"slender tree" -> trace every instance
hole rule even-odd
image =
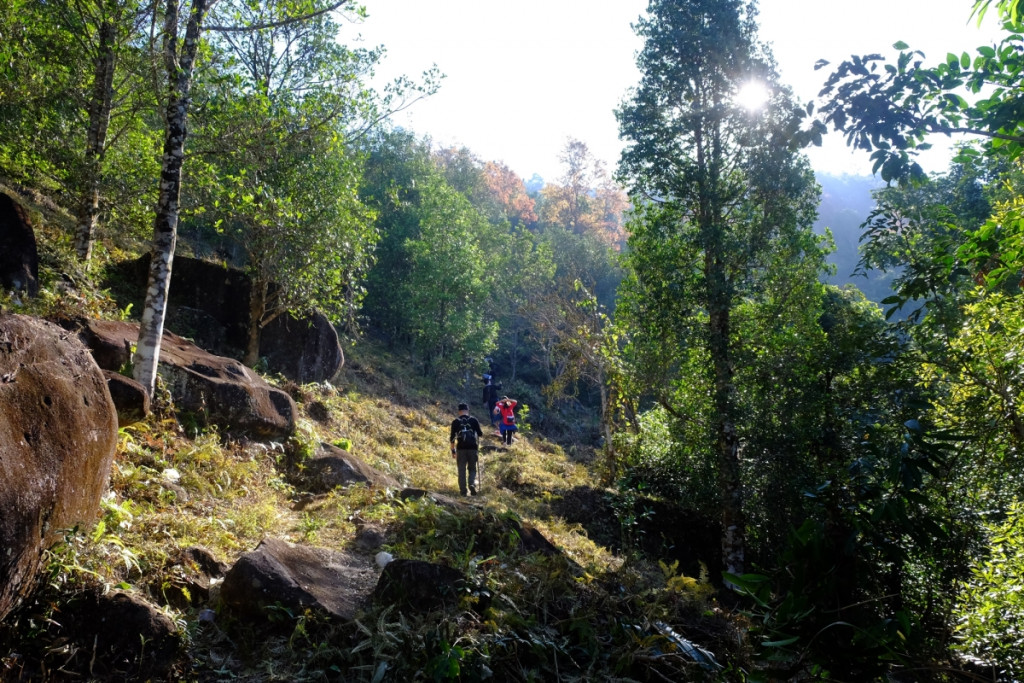
[[[179,8],[176,0],[167,0],[164,17],[164,61],[167,74],[166,129],[149,276],[136,353],[135,377],[151,394],[155,386],[157,368],[180,211],[180,198],[188,116],[191,100],[194,70],[204,29],[225,33],[243,33],[316,20],[343,6],[355,4],[350,0],[332,0],[322,3],[315,0],[304,0],[288,5],[288,15],[258,24],[238,23],[236,14],[227,11],[228,18],[225,23],[205,27],[205,19],[218,0],[192,0],[184,20],[184,38],[179,40],[180,23]],[[258,62],[254,59],[255,73],[259,76]],[[366,122],[367,126],[377,123],[377,119]]]
[[[803,259],[807,254],[801,244],[813,221],[816,187],[805,160],[790,149],[788,133],[793,109],[787,90],[778,84],[769,55],[755,41],[754,8],[738,0],[653,0],[635,28],[646,43],[637,58],[642,80],[618,112],[621,135],[627,142],[620,164],[620,175],[647,205],[632,224],[635,244],[630,259],[640,291],[637,314],[687,331],[676,338],[703,351],[711,396],[709,421],[721,512],[723,567],[733,573],[744,571],[745,525],[734,361],[739,340],[734,329],[734,311],[744,296],[756,291],[758,279],[779,259]],[[736,94],[751,80],[765,84],[772,95],[761,110],[748,112],[736,103]]]
[[[134,376],[152,396],[155,388],[161,338],[163,333],[172,262],[176,243],[180,206],[180,197],[188,115],[195,62],[199,50],[203,23],[212,0],[193,0],[188,11],[183,42],[179,43],[179,18],[177,0],[167,0],[164,19],[164,62],[167,74],[167,98],[164,148],[147,288],[136,352]]]
[[[214,33],[210,39],[212,58],[223,66],[196,86],[204,104],[195,122],[194,148],[210,165],[208,172],[222,181],[213,183],[196,199],[244,256],[244,266],[251,282],[249,328],[243,362],[253,366],[258,360],[262,329],[282,313],[304,314],[315,307],[333,319],[351,322],[363,291],[358,281],[366,271],[375,235],[371,215],[357,198],[361,158],[349,139],[377,116],[380,97],[365,87],[364,78],[380,58],[381,50],[351,49],[338,41],[342,23],[324,14],[301,22],[277,22],[292,10],[287,2],[267,2],[255,5],[227,0],[220,6],[243,18],[244,24],[268,27],[241,33]],[[347,7],[338,16],[349,16]]]
[[[91,258],[97,231],[107,154],[112,143],[138,122],[138,112],[154,110],[154,94],[138,67],[147,63],[152,55],[149,42],[139,39],[144,25],[155,20],[156,2],[140,2],[136,0],[95,0],[91,2],[75,2],[57,11],[75,34],[92,64],[92,80],[87,90],[83,107],[86,117],[86,133],[81,175],[77,185],[78,200],[74,242],[79,261],[88,262]],[[115,113],[121,113],[123,122],[111,135],[111,121]],[[125,61],[133,68],[122,68]],[[133,57],[124,61],[125,54]]]

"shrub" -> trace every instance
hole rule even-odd
[[[1024,505],[1016,504],[1009,511],[1005,521],[990,526],[991,556],[972,568],[971,578],[963,585],[957,630],[959,639],[958,650],[971,657],[998,668],[1005,680],[1017,680],[1024,671],[1024,570]]]

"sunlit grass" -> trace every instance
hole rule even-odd
[[[655,565],[629,564],[551,512],[562,491],[594,483],[588,470],[539,434],[526,433],[507,449],[492,435],[484,437],[480,459],[481,494],[463,508],[450,509],[426,498],[401,502],[396,491],[358,484],[321,493],[304,490],[303,467],[322,442],[335,444],[404,485],[457,497],[456,468],[448,447],[448,427],[455,413],[453,402],[435,400],[428,381],[405,377],[379,350],[367,349],[374,366],[361,362],[359,353],[335,385],[288,386],[302,413],[295,436],[280,446],[230,438],[212,429],[191,434],[173,419],[154,419],[123,429],[100,526],[69,541],[50,563],[59,582],[96,582],[108,586],[133,586],[160,601],[188,583],[171,561],[190,546],[203,546],[228,565],[269,536],[329,549],[368,552],[355,541],[364,527],[386,534],[384,547],[396,557],[426,560],[456,567],[467,576],[468,588],[456,614],[441,621],[368,605],[362,630],[340,637],[339,627],[310,614],[292,615],[294,632],[287,635],[233,634],[237,642],[228,650],[208,635],[193,634],[190,658],[245,680],[323,680],[330,668],[342,666],[369,679],[378,663],[385,660],[397,671],[411,672],[438,664],[438,638],[447,638],[497,666],[540,680],[556,671],[546,658],[565,646],[549,639],[552,627],[540,624],[552,610],[587,628],[607,618],[609,597],[595,587],[612,573],[631,592],[613,597],[616,602],[632,602],[633,596],[664,590],[665,579]],[[562,551],[555,555],[523,552],[517,530],[522,523],[536,528]],[[170,605],[163,608],[184,624],[195,616]],[[636,644],[629,639],[615,646],[625,658]],[[490,607],[477,602],[489,594],[495,597]],[[520,655],[536,649],[541,659]],[[316,403],[316,421],[306,411]]]
[[[362,364],[337,385],[311,385],[295,389],[300,407],[316,402],[326,408],[327,418],[319,423],[302,416],[288,456],[275,446],[228,439],[211,429],[189,438],[173,419],[152,420],[123,429],[103,520],[108,534],[115,534],[125,547],[133,549],[144,567],[161,563],[176,550],[198,545],[209,548],[220,560],[230,563],[268,536],[336,548],[349,546],[361,524],[372,523],[384,528],[412,514],[426,525],[425,542],[437,532],[429,530],[439,512],[426,505],[396,505],[395,492],[375,490],[359,485],[322,494],[296,511],[294,501],[302,495],[301,482],[286,472],[289,456],[299,470],[321,441],[344,444],[352,454],[404,485],[457,496],[456,469],[448,448],[448,426],[455,412],[439,401],[422,400],[427,389],[411,380],[394,381],[386,370],[375,371]],[[559,447],[531,433],[507,449],[488,433],[483,442],[480,459],[481,495],[473,503],[498,515],[510,510],[545,534],[582,566],[610,570],[619,563],[610,552],[593,544],[581,530],[550,516],[550,502],[559,490],[588,484],[591,480],[585,467],[571,461]],[[112,570],[106,580],[131,582],[130,570]],[[381,397],[381,392],[403,398],[400,404]],[[379,353],[368,354],[381,364]]]

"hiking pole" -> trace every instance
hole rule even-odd
[[[482,490],[482,469],[483,471],[482,463],[483,461],[481,456],[482,454],[480,450],[478,450],[477,471],[477,481],[476,483],[477,493],[478,496]]]

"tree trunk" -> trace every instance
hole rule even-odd
[[[711,253],[705,255],[705,267],[708,273],[709,303],[709,348],[714,372],[714,401],[716,417],[716,447],[719,493],[721,497],[722,545],[723,566],[726,571],[737,574],[744,573],[745,526],[738,438],[734,419],[735,389],[730,346],[730,295],[721,260]]]
[[[212,0],[193,0],[181,54],[178,54],[177,24],[178,20],[176,0],[168,0],[166,6],[165,29],[165,62],[168,74],[168,105],[166,111],[166,133],[148,283],[135,359],[135,379],[141,383],[150,395],[154,394],[161,339],[163,330],[180,207],[181,175],[187,131],[187,118],[192,77],[204,16]]]
[[[84,263],[90,260],[95,239],[102,172],[102,165],[113,101],[113,81],[116,63],[115,52],[116,29],[114,23],[108,19],[102,23],[99,29],[99,44],[94,66],[94,79],[92,96],[88,105],[89,124],[85,154],[84,174],[78,208],[75,235],[75,246],[78,259]]]
[[[609,401],[609,392],[606,384],[607,376],[605,372],[599,372],[598,383],[600,393],[601,413],[601,423],[604,440],[606,478],[605,483],[611,485],[617,478],[618,464],[616,451],[614,446]]]
[[[696,141],[698,164],[707,169],[707,176],[698,192],[698,222],[704,254],[704,272],[708,317],[709,343],[714,385],[713,395],[716,420],[716,453],[722,529],[721,545],[723,568],[730,573],[743,574],[745,561],[745,520],[738,437],[735,422],[735,387],[730,346],[731,324],[732,288],[726,266],[721,181],[723,158],[720,121],[710,120],[708,125],[697,132]],[[701,106],[710,106],[713,111],[719,111],[722,104],[717,94],[712,94],[710,102],[703,102]]]
[[[263,317],[266,311],[268,290],[268,283],[262,279],[258,281],[254,279],[251,284],[249,307],[249,319],[246,349],[242,361],[246,366],[254,367],[259,360],[260,341]]]

